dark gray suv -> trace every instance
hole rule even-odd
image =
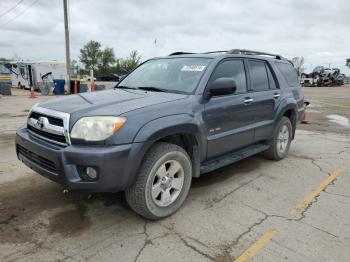
[[[303,95],[296,72],[290,62],[279,55],[236,49],[235,50],[193,54],[180,52],[146,61],[129,74],[112,90],[73,95],[41,103],[33,107],[28,117],[27,125],[17,131],[16,146],[18,158],[28,166],[40,174],[73,190],[87,190],[93,192],[110,192],[125,191],[126,199],[132,209],[148,219],[159,219],[174,213],[183,203],[189,191],[192,178],[211,171],[252,155],[262,152],[269,158],[279,160],[286,156],[295,134],[296,125],[303,113]]]

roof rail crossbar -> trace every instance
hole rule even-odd
[[[274,54],[263,52],[250,50],[240,49],[233,49],[229,51],[226,53],[231,54],[237,54],[254,55],[262,55],[275,57],[277,59],[282,60],[283,58],[284,57],[278,54]]]
[[[175,52],[168,55],[169,56],[179,55],[190,54],[194,54],[196,53],[189,52],[185,52],[179,51],[181,52]]]

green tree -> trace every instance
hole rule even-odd
[[[137,50],[133,50],[127,58],[123,59],[118,59],[115,71],[120,74],[125,74],[131,71],[138,66],[141,62],[141,56],[139,55]]]
[[[112,73],[113,71],[113,67],[116,61],[116,59],[113,48],[108,48],[102,49],[102,45],[99,42],[91,40],[80,50],[80,61],[84,66],[83,73],[89,73],[89,70],[94,70],[94,76],[100,76]]]
[[[99,64],[100,59],[101,61],[102,54],[101,45],[99,42],[91,40],[81,49],[80,50],[80,54],[79,58],[81,62],[86,70],[91,70],[97,71]]]
[[[113,67],[116,62],[116,59],[113,48],[105,48],[102,52],[102,53],[99,65],[98,73],[101,75],[109,74],[113,72]]]
[[[346,61],[346,66],[350,68],[350,58],[347,58]]]

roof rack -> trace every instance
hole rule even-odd
[[[229,54],[235,54],[252,55],[262,55],[274,57],[277,59],[282,60],[283,58],[283,56],[277,54],[273,54],[264,52],[250,50],[240,49],[233,49],[229,51],[226,52]]]
[[[263,52],[250,50],[240,49],[231,49],[233,50],[224,51],[226,50],[213,51],[205,52],[201,54],[208,54],[221,53],[232,54],[251,55],[257,55],[270,56],[280,60],[285,59],[284,57],[278,54],[274,54]],[[179,51],[181,52],[175,52],[168,55],[171,56],[188,54],[195,54],[197,53],[187,52],[183,52]]]
[[[190,54],[194,54],[196,53],[188,52],[183,52],[179,51],[181,52],[175,52],[168,55],[169,56],[179,55]]]

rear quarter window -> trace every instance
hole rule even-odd
[[[299,86],[299,79],[297,73],[295,69],[292,65],[288,63],[277,62],[275,63],[278,69],[283,76],[287,83],[290,87],[295,87]]]

